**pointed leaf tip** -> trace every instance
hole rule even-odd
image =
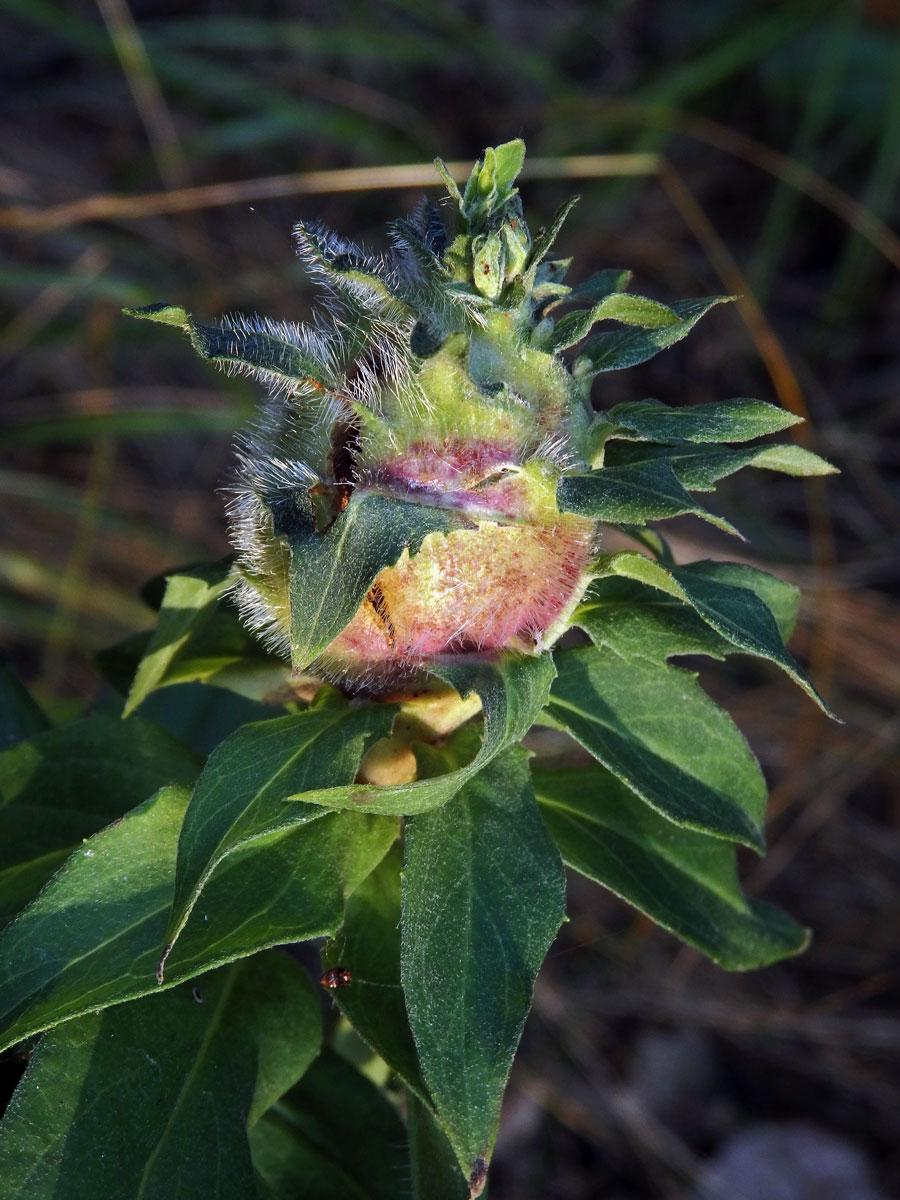
[[[763,448],[755,455],[751,465],[798,477],[812,477],[839,474],[839,469],[829,462],[815,453],[795,444],[789,445],[775,445]]]
[[[533,771],[535,788],[545,821],[568,866],[605,887],[729,971],[762,967],[803,950],[809,940],[808,931],[765,902],[744,897],[740,887],[733,844],[676,825],[656,812],[600,765],[586,768]]]
[[[441,177],[444,182],[450,196],[456,201],[458,205],[462,206],[462,195],[457,184],[443,159],[437,157],[432,161],[435,169]]]
[[[123,307],[122,314],[139,319],[143,319],[187,329],[190,325],[190,316],[183,307],[165,302],[157,302],[145,306],[135,307]]]
[[[629,328],[623,331],[598,333],[590,340],[573,366],[573,373],[578,380],[589,380],[601,372],[626,368],[641,364],[684,338],[704,315],[717,305],[735,300],[737,296],[715,296],[692,300],[678,301],[669,306],[678,318],[678,322],[653,329]]]

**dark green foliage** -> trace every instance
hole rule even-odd
[[[665,304],[626,293],[629,273],[608,269],[571,288],[561,283],[569,262],[547,258],[572,202],[532,239],[515,185],[525,148],[517,141],[485,151],[456,200],[454,241],[430,208],[395,228],[396,253],[379,259],[313,225],[297,228],[302,256],[340,302],[350,332],[331,343],[316,331],[264,321],[198,325],[181,306],[152,305],[131,314],[184,329],[203,358],[265,378],[273,393],[259,432],[245,442],[244,530],[262,539],[256,558],[176,570],[150,596],[159,606],[155,629],[106,655],[108,677],[127,690],[123,720],[95,716],[53,730],[16,682],[3,675],[0,768],[0,903],[11,920],[0,937],[0,1048],[43,1034],[0,1133],[0,1166],[9,1197],[79,1200],[83,1196],[386,1200],[412,1190],[417,1200],[464,1200],[482,1193],[499,1123],[501,1102],[541,964],[565,916],[565,862],[730,970],[762,966],[805,947],[807,932],[763,901],[743,896],[736,869],[737,845],[763,851],[766,786],[760,767],[733,721],[671,657],[746,653],[776,664],[821,704],[786,645],[796,610],[796,590],[749,566],[705,561],[679,565],[649,522],[692,513],[730,531],[691,495],[749,464],[804,476],[832,469],[799,447],[744,445],[792,426],[794,417],[754,399],[675,409],[649,400],[588,413],[588,385],[595,374],[640,363],[681,339],[722,297]],[[345,694],[303,674],[351,623],[382,571],[475,529],[478,489],[520,474],[532,489],[529,510],[500,516],[517,536],[537,510],[551,529],[585,528],[587,562],[558,625],[492,651],[479,642],[424,660],[372,696],[365,673]],[[357,478],[346,465],[363,443],[426,455],[415,424],[430,419],[450,446],[459,420],[514,422],[525,411],[522,457],[475,481],[467,510],[427,480],[394,495],[374,470]],[[186,745],[141,717],[185,682],[236,692],[261,719],[229,727],[203,761]],[[325,937],[322,984],[373,1055],[368,1077],[321,1040],[320,1009],[302,968],[274,947]],[[518,745],[535,723],[566,732],[598,761],[594,768],[550,770]],[[251,607],[280,571],[292,666],[261,647],[240,626],[232,594],[255,628],[272,631],[265,611]],[[345,357],[374,379],[374,334],[391,381],[367,407],[342,374]],[[445,412],[414,406],[411,379],[437,360]],[[620,525],[650,553],[600,554],[600,524]],[[452,694],[459,720],[429,725],[426,693],[439,682]],[[398,746],[407,771],[377,782],[371,764]],[[547,648],[567,625],[580,626],[591,645]],[[405,1129],[391,1089],[375,1086],[389,1074],[407,1093]],[[570,372],[564,353],[588,337]],[[459,365],[478,348],[480,374]],[[624,328],[590,334],[605,319]]]

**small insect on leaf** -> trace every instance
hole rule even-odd
[[[327,970],[323,975],[320,981],[321,987],[332,990],[347,986],[352,982],[353,978],[352,972],[348,969],[343,967],[334,967]]]

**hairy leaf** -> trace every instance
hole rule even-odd
[[[343,923],[333,938],[327,942],[322,954],[323,968],[349,970],[350,980],[331,992],[332,997],[359,1034],[421,1100],[430,1103],[419,1065],[417,1051],[409,1027],[400,975],[401,851],[396,846],[347,899]]]
[[[428,534],[458,528],[465,518],[447,510],[404,502],[372,492],[357,491],[331,526],[323,533],[316,532],[311,522],[298,522],[296,528],[286,531],[292,550],[290,576],[291,640],[293,666],[302,669],[310,665],[352,619],[381,569],[395,565],[405,549],[414,556]]]
[[[653,469],[665,462],[685,488],[700,491],[712,491],[719,480],[749,466],[774,470],[789,474],[811,476],[832,474],[836,469],[817,455],[796,446],[749,447],[737,448],[681,442],[661,444],[612,440],[607,445],[604,460],[607,470]]]
[[[321,1019],[316,997],[302,969],[285,955],[270,953],[224,969],[162,995],[80,1018],[44,1036],[17,1091],[0,1131],[0,1174],[8,1200],[94,1200],[97,1196],[139,1200],[151,1197],[210,1197],[246,1200],[255,1192],[246,1128],[301,1076],[320,1048]]]
[[[738,588],[746,589],[756,594],[772,613],[783,642],[790,640],[796,622],[800,593],[796,586],[748,564],[706,560],[688,565],[709,579]]]
[[[669,595],[632,579],[611,575],[594,580],[573,616],[572,623],[585,630],[598,648],[607,647],[626,660],[645,659],[661,664],[673,656],[701,654],[720,659],[735,651],[735,647],[717,633],[689,606]]]
[[[800,417],[776,405],[753,399],[738,398],[722,402],[675,407],[663,404],[655,399],[619,404],[601,415],[601,419],[615,425],[617,430],[634,439],[655,442],[685,441],[703,443],[741,442],[781,431],[802,421]]]
[[[669,593],[621,575],[606,575],[593,581],[572,619],[573,623],[584,629],[598,647],[607,646],[624,659],[645,658],[660,663],[675,655],[703,654],[722,659],[738,649],[733,643],[718,633],[690,606]],[[799,594],[795,587],[749,565],[705,560],[704,571],[711,579],[753,592],[771,612],[782,639],[787,641],[793,629]]]
[[[557,653],[557,676],[546,712],[548,722],[568,732],[623,783],[665,817],[678,824],[762,850],[766,787],[759,766],[731,718],[702,692],[692,674],[676,668],[638,660],[626,662],[611,652],[590,647]]]
[[[604,371],[621,369],[642,363],[684,338],[701,318],[716,305],[735,299],[727,295],[675,302],[670,307],[678,319],[676,323],[653,329],[634,329],[596,334],[587,344],[573,366],[573,374],[578,378],[587,380]]]
[[[539,229],[535,237],[529,260],[529,265],[524,277],[524,285],[526,293],[534,284],[538,268],[551,249],[570,211],[578,201],[578,197],[574,196],[560,206],[546,229]]]
[[[837,468],[820,456],[802,447],[795,445],[775,445],[765,447],[758,451],[751,463],[754,467],[772,470],[795,477],[811,477],[824,476],[839,473]]]
[[[585,769],[533,772],[534,786],[545,820],[567,865],[606,887],[682,939],[689,942],[726,969],[739,970],[760,967],[805,948],[809,934],[778,909],[742,894],[737,877],[735,848],[722,840],[681,828],[656,813],[610,773],[599,766]]]
[[[284,804],[286,796],[321,786],[351,783],[366,749],[374,740],[388,734],[396,710],[387,704],[352,708],[339,697],[323,695],[312,708],[297,714],[244,726],[213,751],[194,789],[179,837],[175,893],[166,944],[168,954],[208,879],[226,857],[274,833],[320,817],[326,810],[316,805]]]
[[[623,324],[648,329],[658,329],[680,324],[679,316],[670,308],[665,305],[647,298],[620,292],[615,292],[600,299],[589,309],[573,311],[559,319],[546,347],[553,352],[560,352],[582,340],[596,323],[602,320],[615,320]]]
[[[170,787],[85,843],[29,907],[0,936],[0,1048],[79,1015],[158,991],[156,970],[174,894],[177,839],[189,797],[187,789]],[[353,813],[330,813],[309,824],[273,834],[228,858],[210,881],[168,961],[164,986],[172,986],[210,969],[265,948],[333,933],[341,922],[344,899],[381,859],[396,836],[396,822]]]
[[[632,552],[623,552],[606,558],[601,567],[601,580],[606,576],[625,577],[650,586],[687,605],[728,644],[730,651],[739,650],[775,662],[813,699],[826,711],[824,704],[800,666],[786,648],[774,615],[754,589],[724,581],[717,563],[705,560],[679,567],[666,567],[643,555]],[[587,623],[582,625],[595,641],[603,637],[603,612],[596,607],[588,608]],[[742,577],[748,582],[753,581],[755,573],[748,567]],[[685,625],[675,617],[675,623],[681,632],[686,632]],[[576,620],[580,625],[585,618],[583,612]],[[739,564],[726,564],[740,569]]]
[[[606,466],[585,475],[565,475],[560,478],[557,487],[557,502],[561,510],[582,514],[609,523],[643,524],[648,520],[656,520],[688,514],[695,515],[731,533],[738,533],[729,523],[706,510],[685,488],[668,461],[661,458],[653,461]]]
[[[522,139],[518,138],[493,148],[493,155],[494,181],[498,195],[501,201],[507,198],[517,177],[522,170],[525,154],[525,145]]]
[[[566,288],[559,298],[546,305],[545,311],[549,312],[560,305],[575,302],[586,302],[595,303],[614,293],[625,292],[633,276],[631,271],[627,270],[606,268],[601,270],[572,288]],[[566,260],[567,264],[572,260]]]
[[[46,881],[84,839],[146,800],[166,784],[192,785],[200,769],[200,759],[175,738],[157,726],[136,718],[127,722],[103,717],[93,717],[45,731],[0,754],[0,924],[4,923],[39,891]]]
[[[217,365],[242,371],[276,386],[316,383],[322,387],[332,386],[335,382],[332,369],[305,339],[298,327],[273,321],[248,322],[223,320],[221,324],[210,326],[198,324],[181,306],[158,303],[142,307],[122,309],[125,315],[178,327],[187,333],[197,354]]]
[[[406,830],[402,912],[402,983],[424,1077],[439,1117],[465,1175],[478,1177],[490,1155],[497,1132],[501,1099],[531,1000],[535,976],[565,914],[563,872],[558,854],[541,821],[532,793],[525,752],[511,747],[465,785],[455,797],[438,810],[409,819]]]

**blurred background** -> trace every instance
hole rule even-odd
[[[120,307],[168,299],[206,319],[233,310],[303,320],[315,300],[290,245],[292,222],[318,218],[376,248],[385,244],[385,223],[416,204],[434,156],[472,161],[485,145],[522,135],[538,168],[521,189],[533,229],[574,189],[583,195],[557,247],[585,275],[606,265],[634,269],[636,290],[662,300],[740,291],[742,303],[715,309],[687,341],[639,368],[600,377],[597,405],[650,396],[675,404],[757,395],[808,417],[799,438],[840,466],[840,477],[806,482],[750,471],[722,483],[712,505],[749,536],[740,546],[689,517],[671,525],[678,557],[741,557],[802,585],[804,597],[794,648],[845,723],[830,725],[784,677],[741,659],[702,668],[703,683],[730,709],[759,755],[772,787],[769,858],[745,862],[747,889],[782,905],[814,929],[812,949],[799,959],[747,976],[727,976],[596,888],[574,879],[571,918],[547,962],[512,1082],[492,1177],[493,1200],[802,1200],[875,1200],[900,1196],[900,716],[900,599],[897,549],[900,389],[897,185],[900,174],[900,4],[895,0],[685,0],[677,5],[640,0],[367,0],[363,2],[197,0],[189,14],[174,0],[0,0],[0,238],[0,375],[2,382],[0,626],[3,654],[55,719],[68,719],[98,702],[103,686],[91,656],[152,620],[136,591],[155,572],[227,552],[223,512],[233,434],[254,410],[256,387],[214,372],[173,332],[122,318]],[[417,186],[391,187],[383,167],[418,163]]]

